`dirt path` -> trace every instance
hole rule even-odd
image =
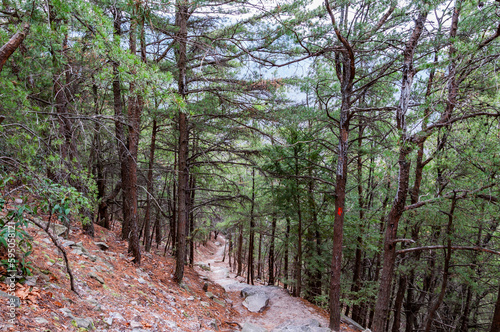
[[[242,325],[247,322],[263,327],[270,331],[275,328],[288,322],[293,321],[306,323],[312,319],[316,320],[324,327],[328,326],[328,318],[324,312],[303,299],[292,297],[283,288],[273,287],[272,290],[268,307],[261,313],[250,313],[242,304],[243,299],[240,295],[240,291],[249,285],[245,283],[243,278],[236,277],[235,273],[231,272],[227,262],[222,262],[224,250],[224,238],[219,236],[216,242],[207,244],[206,250],[199,250],[197,259],[197,263],[209,265],[211,271],[206,271],[198,267],[199,273],[206,276],[211,280],[225,288],[233,302],[233,308],[239,312],[240,316],[234,319]]]

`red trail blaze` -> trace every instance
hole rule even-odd
[[[338,214],[339,216],[342,215],[342,211],[343,212],[341,207],[339,207],[338,210]]]

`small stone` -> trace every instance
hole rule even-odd
[[[147,282],[141,277],[136,280],[141,284],[146,284]]]
[[[108,326],[111,326],[113,322],[113,318],[111,317],[107,317],[109,318],[105,318],[104,321]]]
[[[205,282],[202,289],[203,289],[203,291],[207,292],[208,291],[209,283],[207,282]]]
[[[18,198],[16,198],[14,202],[15,202],[16,206],[17,205],[23,204],[23,200]]]
[[[106,283],[105,282],[104,279],[99,276],[94,272],[93,271],[89,273],[89,277],[93,278],[102,284]]]
[[[130,304],[133,305],[137,305],[137,301],[131,301]]]
[[[209,297],[211,299],[215,298],[215,295],[214,294],[210,292],[206,292],[207,297]]]
[[[189,301],[194,301],[195,300],[194,296],[191,296],[186,299]]]
[[[209,307],[210,305],[208,302],[202,301],[199,303],[204,307]]]
[[[75,245],[75,242],[73,241],[67,240],[63,240],[61,244],[63,247],[67,247]]]
[[[124,318],[120,313],[116,312],[111,312],[109,317],[113,319],[122,320],[124,320]]]
[[[109,246],[104,242],[95,242],[94,244],[100,248],[101,250],[105,251],[109,249]]]
[[[135,328],[141,328],[143,327],[142,323],[135,321],[131,321],[130,323],[130,327],[134,329]]]
[[[27,286],[35,286],[38,278],[38,276],[29,276],[31,277],[26,277],[25,283],[23,283]]]
[[[178,327],[177,323],[176,323],[172,321],[164,321],[165,325],[171,329],[176,329]]]
[[[34,319],[36,323],[41,325],[43,324],[47,324],[49,323],[45,318],[41,317],[35,317]]]
[[[62,316],[68,317],[74,319],[75,317],[72,313],[68,308],[63,308],[58,310],[64,315]]]
[[[74,319],[78,327],[88,329],[92,329],[93,327],[93,323],[92,319],[88,318],[76,318]]]
[[[213,301],[220,305],[224,307],[226,306],[226,303],[222,300],[216,298],[214,299],[213,300]]]

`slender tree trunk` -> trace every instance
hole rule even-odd
[[[270,245],[268,267],[269,277],[268,284],[270,285],[274,285],[275,283],[275,276],[274,272],[275,264],[275,239],[276,227],[277,219],[276,212],[273,211],[271,225],[271,234]]]
[[[415,73],[413,66],[413,58],[415,50],[426,20],[427,12],[421,12],[416,22],[412,35],[406,45],[404,52],[403,76],[400,101],[397,111],[396,117],[397,127],[401,132],[399,158],[398,165],[399,163],[398,187],[391,211],[389,212],[384,240],[383,259],[383,267],[381,275],[381,280],[376,303],[373,327],[373,332],[384,332],[385,327],[389,312],[390,294],[396,256],[395,250],[399,221],[404,211],[409,185],[410,165],[410,161],[406,158],[411,151],[407,144],[406,113],[408,108],[412,87],[413,78]]]
[[[255,226],[254,216],[255,194],[255,169],[252,169],[252,191],[251,202],[249,235],[247,265],[247,283],[253,285],[254,285],[254,248]]]
[[[428,313],[425,324],[425,328],[424,332],[429,332],[431,328],[435,315],[439,307],[443,301],[445,295],[448,282],[449,274],[449,270],[452,250],[451,245],[451,239],[455,206],[456,208],[456,194],[454,194],[451,205],[450,212],[446,213],[448,216],[448,223],[446,232],[448,245],[446,252],[444,265],[443,272],[443,277],[440,294],[429,310]]]
[[[298,227],[297,234],[298,238],[297,247],[297,253],[295,257],[295,282],[292,294],[296,297],[300,297],[301,293],[302,281],[302,222],[302,210],[299,192],[300,192],[299,173],[298,145],[295,145],[294,148],[295,165],[296,187],[296,194],[295,196],[297,212],[298,220]]]
[[[152,200],[154,197],[153,172],[155,152],[156,136],[158,128],[156,119],[154,119],[153,122],[149,159],[149,163],[147,177],[147,202],[145,216],[145,233],[144,237],[145,251],[149,252],[151,248],[152,239],[152,235],[150,231],[152,208]]]
[[[186,228],[188,220],[187,202],[188,198],[188,186],[189,172],[187,164],[188,154],[188,121],[187,114],[180,109],[178,114],[179,134],[178,175],[178,215],[177,236],[176,259],[176,267],[174,277],[177,283],[181,284],[184,274],[184,266],[186,259]],[[187,59],[187,22],[189,17],[187,1],[183,0],[178,0],[176,8],[176,26],[178,27],[177,40],[178,47],[177,54],[177,68],[179,72],[178,85],[178,91],[182,98],[186,100],[187,92],[186,81]]]
[[[343,230],[345,209],[345,202],[347,178],[348,154],[348,142],[351,113],[351,97],[353,90],[353,84],[356,72],[354,52],[350,44],[341,33],[336,23],[335,18],[328,0],[325,0],[325,4],[338,40],[344,46],[345,50],[338,53],[335,60],[337,77],[340,82],[342,99],[340,112],[339,127],[338,158],[337,163],[335,197],[335,211],[333,235],[332,263],[331,266],[332,270],[330,280],[330,301],[329,305],[330,313],[330,319],[329,326],[333,331],[340,331],[340,319],[341,307],[340,303],[341,287],[341,281]]]
[[[244,224],[240,223],[239,228],[238,244],[237,257],[237,276],[241,276],[243,271],[242,270],[242,265],[243,257],[242,259],[243,241],[243,225]]]
[[[289,217],[286,217],[286,224],[285,243],[284,264],[284,289],[288,289],[289,266],[289,248],[290,240],[289,242],[290,232],[290,221]]]

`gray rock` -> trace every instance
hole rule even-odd
[[[166,320],[168,321],[164,321],[165,325],[171,329],[176,329],[178,328],[177,323],[173,322],[174,321],[170,321]]]
[[[249,323],[244,323],[242,328],[241,332],[268,332],[268,330],[259,326]]]
[[[206,296],[210,298],[211,299],[215,298],[215,295],[214,294],[210,292],[206,292]]]
[[[224,307],[226,306],[226,303],[222,300],[216,298],[214,299],[213,300],[213,301]]]
[[[141,277],[136,280],[141,284],[146,284],[147,282]]]
[[[134,329],[137,328],[141,328],[141,330],[143,326],[142,323],[135,321],[131,321],[130,323],[130,327]]]
[[[116,312],[111,312],[109,318],[120,320],[125,320],[123,316],[120,313]]]
[[[20,307],[21,303],[19,298],[17,296],[13,296],[9,294],[2,291],[0,291],[0,297],[9,299],[9,303],[13,303],[16,308]]]
[[[62,225],[51,223],[49,229],[50,227],[50,229],[54,235],[59,236],[63,235],[68,229],[67,227]],[[37,222],[41,224],[44,228],[45,229],[47,225],[48,224],[44,221],[40,219],[35,218]]]
[[[109,249],[109,246],[104,242],[95,242],[94,244],[100,248],[101,250],[105,251]]]
[[[63,240],[61,244],[63,247],[67,247],[75,245],[75,242],[73,241],[67,240]]]
[[[269,302],[269,297],[267,294],[263,293],[257,293],[246,297],[242,304],[251,312],[252,312],[256,313],[261,312],[266,308]]]
[[[17,197],[14,201],[15,204],[18,205],[23,204],[23,200],[18,198]]]
[[[354,328],[360,331],[365,331],[365,330],[361,325],[350,318],[342,314],[341,315],[341,321]]]
[[[308,321],[290,321],[283,324],[272,330],[272,332],[331,332],[330,328],[321,327],[319,322],[313,318]]]
[[[195,297],[193,296],[191,296],[186,299],[189,301],[194,301],[195,299]]]
[[[47,324],[50,322],[45,319],[46,318],[40,317],[35,317],[34,319],[36,323],[41,325],[43,324]]]
[[[207,282],[205,282],[202,288],[203,290],[203,291],[207,292],[208,291],[209,283]]]
[[[91,271],[88,275],[89,277],[93,278],[102,284],[106,283],[105,282],[104,279],[97,275],[95,272]]]
[[[35,286],[38,278],[38,276],[29,276],[28,278],[27,276],[24,284],[27,286]]]
[[[76,323],[78,327],[88,329],[93,329],[93,323],[92,319],[88,318],[75,318],[74,320]]]
[[[219,330],[217,322],[215,319],[212,319],[208,324],[209,327],[216,330]]]
[[[62,308],[58,310],[63,314],[64,317],[68,317],[72,319],[75,319],[75,317],[72,313],[68,308]]]
[[[280,289],[276,286],[249,286],[242,289],[240,295],[245,298],[248,296],[260,293],[268,294],[276,289]]]
[[[113,318],[111,317],[107,317],[109,318],[105,318],[103,321],[109,326],[112,326],[113,322]]]

